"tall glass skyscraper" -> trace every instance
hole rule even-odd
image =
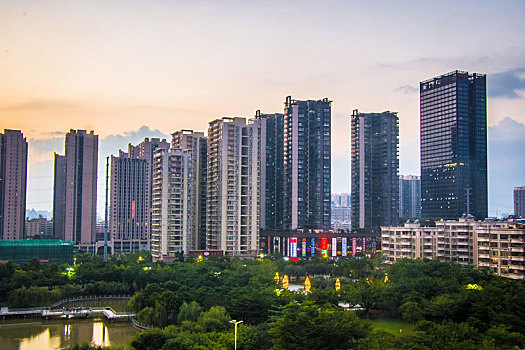
[[[481,219],[487,217],[487,122],[486,99],[486,76],[483,74],[454,71],[420,83],[421,181],[422,218],[453,219],[467,213]]]
[[[380,113],[361,113],[354,109],[351,119],[351,152],[352,220],[352,229],[369,228],[397,225],[399,220],[399,191],[398,170],[399,166],[398,153],[398,140],[399,130],[397,113],[388,111]]]

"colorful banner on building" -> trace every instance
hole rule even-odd
[[[293,258],[296,258],[297,256],[297,237],[291,237],[290,239],[290,243],[289,247],[290,249],[289,256]]]
[[[335,238],[332,238],[332,255],[333,257],[337,256],[337,238],[333,237]]]
[[[347,239],[348,238],[344,237],[342,239],[342,256],[345,257],[347,256]]]
[[[357,239],[358,238],[354,237],[352,239],[352,256],[355,256],[356,255],[357,247]]]

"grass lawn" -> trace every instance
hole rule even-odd
[[[376,319],[370,319],[371,325],[372,323],[372,328],[380,330],[393,334],[400,334],[400,329],[402,329],[404,333],[413,331],[414,325],[406,322],[402,320],[396,319],[378,318]]]

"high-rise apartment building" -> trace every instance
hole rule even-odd
[[[331,219],[331,103],[328,99],[299,101],[288,96],[285,101],[284,116],[283,177],[283,229],[330,229]]]
[[[146,138],[143,142],[136,146],[129,144],[127,153],[120,150],[118,157],[111,156],[109,231],[113,253],[131,252],[149,249],[152,220],[152,187],[153,157],[155,150],[162,148],[166,149],[170,146],[165,140]]]
[[[54,185],[53,189],[54,193],[53,200],[53,236],[58,239],[65,240],[65,225],[66,191],[66,157],[58,154],[54,152]]]
[[[352,202],[352,229],[367,228],[376,228],[381,226],[397,225],[399,218],[399,193],[398,170],[399,165],[398,154],[398,140],[399,130],[397,113],[388,111],[381,113],[361,113],[354,109],[351,119],[351,170]]]
[[[419,218],[421,217],[421,181],[419,176],[409,175],[399,175],[399,216],[406,219]]]
[[[264,114],[257,110],[254,122],[258,128],[259,141],[260,175],[260,223],[261,229],[275,230],[283,228],[283,173],[284,161],[283,157],[284,137],[284,115],[279,113],[269,114]]]
[[[24,237],[26,198],[27,174],[27,161],[28,145],[26,140],[20,130],[11,130],[5,129],[4,133],[0,133],[0,239],[6,240],[23,239]]]
[[[460,217],[464,214],[471,214],[480,219],[487,217],[487,123],[486,75],[459,71],[454,71],[420,83],[421,181],[422,217],[451,219]]]
[[[193,230],[195,237],[192,249],[202,250],[206,249],[206,221],[207,169],[207,140],[203,132],[198,132],[191,130],[181,130],[172,134],[171,148],[189,152],[191,156],[191,168],[192,172],[191,177],[192,199],[192,218]]]
[[[96,235],[96,214],[98,155],[98,136],[92,131],[88,133],[84,130],[71,130],[65,136],[65,159],[55,154],[54,209],[54,221],[57,222],[54,227],[56,237],[60,236],[63,231],[63,239],[72,241],[82,250],[92,250]],[[60,222],[63,217],[63,226]],[[63,168],[65,163],[65,174]]]
[[[152,207],[153,211],[152,220],[151,247],[152,257],[156,260],[170,261],[176,258],[178,254],[186,254],[191,250],[195,249],[197,242],[194,219],[195,189],[191,186],[196,182],[192,180],[193,172],[193,160],[190,151],[177,148],[159,149],[155,152],[153,170]]]
[[[514,194],[514,215],[518,217],[525,218],[525,186],[521,186],[523,187],[516,187],[513,192]]]
[[[208,134],[207,211],[206,219],[207,223],[207,249],[222,250],[227,255],[254,255],[258,252],[259,241],[259,164],[258,125],[253,122],[246,124],[246,118],[233,118],[226,117],[209,122]]]

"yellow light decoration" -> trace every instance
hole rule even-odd
[[[275,283],[278,284],[279,284],[279,279],[280,281],[279,275],[278,271],[277,273],[276,271],[274,278]]]
[[[305,283],[304,285],[305,291],[306,293],[310,293],[311,291],[311,283],[309,277],[306,277]]]
[[[284,275],[282,282],[283,289],[288,289],[289,279],[288,281],[288,276],[286,275]]]
[[[335,289],[338,293],[339,292],[341,288],[341,284],[339,278],[337,278],[335,284]]]
[[[468,284],[466,287],[466,289],[473,290],[482,290],[484,289],[480,286],[476,284]]]
[[[384,281],[384,283],[387,283],[388,281],[388,276],[385,276]]]

